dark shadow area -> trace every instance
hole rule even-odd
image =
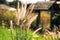
[[[40,23],[40,10],[33,10],[33,13],[38,13],[38,17],[37,18],[31,25],[31,29],[36,30],[36,29],[40,27],[38,27]]]
[[[59,29],[59,20],[56,14],[59,14],[60,9],[58,4],[54,3],[53,6],[51,6],[49,10],[51,11],[51,26],[50,27],[52,31],[53,29],[55,24]],[[57,18],[56,19],[52,19],[55,15]]]

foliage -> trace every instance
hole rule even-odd
[[[43,37],[38,35],[38,34],[34,34],[32,35],[33,32],[30,30],[29,31],[24,29],[23,31],[22,28],[20,28],[16,29],[16,28],[12,30],[12,34],[11,31],[11,30],[7,28],[1,28],[0,26],[0,40],[38,40],[36,39],[41,40],[43,40]],[[37,35],[38,37],[35,36]]]
[[[2,28],[0,25],[0,40],[56,40],[60,40],[60,38],[59,37],[54,39],[47,35],[46,37],[42,37],[44,36],[37,33],[35,34],[34,35],[32,30],[28,30],[20,28],[15,28],[12,30],[11,30],[7,28]],[[47,38],[48,39],[46,39],[46,38]]]
[[[3,19],[4,23],[9,24],[10,19],[11,20],[15,21],[15,19],[16,11],[12,11],[5,9],[0,8],[0,24],[1,24]]]
[[[13,17],[15,17],[16,14],[16,11],[11,11],[6,9],[2,9],[2,8],[0,8],[0,14],[1,14],[0,16],[1,16],[1,18],[13,19]],[[2,16],[1,16],[2,15]]]
[[[7,28],[4,28],[0,27],[0,40],[38,40],[36,39],[41,40],[43,40],[43,37],[41,36],[37,37],[35,36],[37,35],[38,36],[38,34],[33,34],[32,36],[32,32],[33,33],[30,29],[29,31],[24,29],[23,31],[22,28],[20,28],[16,29],[16,28],[12,30],[12,34],[11,31],[11,30]]]
[[[14,35],[11,35],[11,30],[7,28],[2,28],[0,25],[0,40],[12,40],[12,37],[11,36],[15,37],[16,34],[14,29],[12,32],[14,32],[12,34]]]
[[[6,2],[6,0],[0,0],[0,3],[5,4]]]

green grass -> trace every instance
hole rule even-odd
[[[24,30],[21,28],[16,28],[11,31],[10,29],[6,28],[4,28],[0,27],[0,40],[32,40],[32,31],[28,30],[30,31]]]
[[[33,34],[32,36],[33,31],[20,28],[15,28],[11,31],[10,29],[6,28],[4,28],[0,27],[0,40],[46,40],[43,36],[37,33],[38,34]],[[54,40],[52,38],[48,38],[48,40]],[[58,39],[54,39],[56,40],[60,40],[60,38],[56,38]]]
[[[1,28],[0,26],[0,40],[11,40],[13,39],[11,38],[16,36],[15,30],[12,31],[12,35],[11,32],[11,30],[7,28]]]
[[[33,31],[20,28],[14,28],[12,31],[12,33],[10,29],[6,28],[4,28],[0,27],[0,40],[35,40],[39,39],[39,40],[43,38],[39,37],[41,38],[38,37],[34,37],[32,36],[36,36],[31,34],[34,32]],[[37,35],[37,36],[39,35],[35,34]]]

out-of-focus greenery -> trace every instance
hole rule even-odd
[[[10,19],[11,20],[15,21],[16,11],[12,11],[5,9],[0,8],[0,23],[1,25],[3,20],[5,24],[9,24]]]
[[[17,4],[18,0],[14,0],[13,2],[8,2],[5,0],[0,0],[0,4],[4,4],[12,7],[17,8]]]
[[[0,0],[0,3],[5,4],[6,2],[6,0]]]
[[[9,19],[9,20],[14,18],[16,14],[16,11],[12,11],[5,9],[0,8],[0,18],[3,19]]]

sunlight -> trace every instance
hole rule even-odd
[[[60,4],[60,1],[55,2],[58,4]]]
[[[13,2],[15,0],[5,0],[8,2]]]
[[[49,0],[18,0],[21,1],[23,3],[27,3],[28,4],[29,3],[33,3],[40,2],[51,1]]]
[[[13,11],[17,10],[15,8],[10,8],[9,10]]]

